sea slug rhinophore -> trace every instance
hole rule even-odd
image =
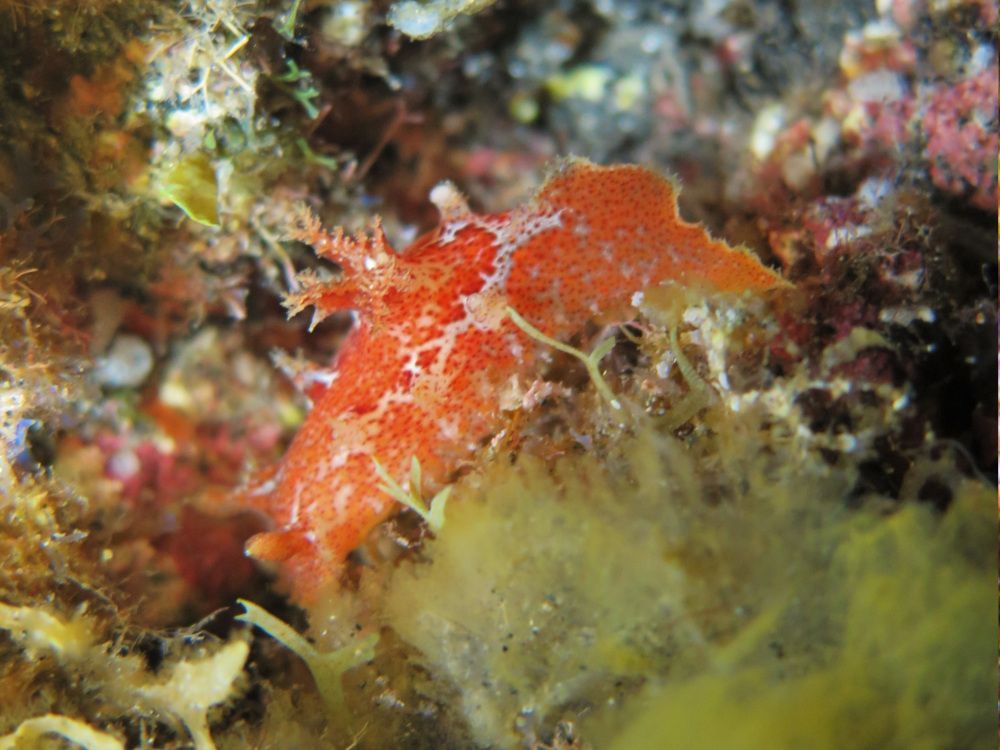
[[[702,228],[678,218],[674,188],[668,180],[640,166],[601,167],[579,159],[562,162],[529,203],[502,214],[474,215],[452,185],[439,185],[430,196],[441,212],[440,225],[398,254],[389,247],[377,222],[372,235],[353,238],[323,232],[314,220],[304,221],[299,237],[342,268],[342,280],[320,281],[311,275],[288,301],[292,313],[312,305],[318,318],[343,309],[356,311],[356,321],[329,370],[302,379],[313,408],[280,464],[246,491],[272,521],[273,529],[250,538],[246,550],[255,558],[282,562],[297,598],[307,601],[320,586],[336,579],[346,556],[399,505],[381,489],[375,459],[404,486],[414,456],[422,464],[425,487],[410,490],[433,493],[498,429],[501,416],[501,395],[514,382],[529,384],[541,374],[543,346],[517,327],[508,314],[508,305],[541,331],[560,340],[570,337],[593,318],[626,318],[634,293],[666,279],[724,290],[764,290],[786,283],[750,254],[710,238]]]

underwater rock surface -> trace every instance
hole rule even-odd
[[[44,3],[0,2],[0,718],[0,748],[595,748],[990,748],[996,743],[998,9],[990,0],[728,1],[302,0],[54,0]],[[314,405],[307,396],[328,379],[356,321],[350,308],[311,325],[281,305],[304,295],[373,268],[349,269],[298,241],[303,210],[352,234],[380,217],[388,245],[407,248],[463,193],[477,216],[505,210],[544,185],[548,166],[570,156],[666,173],[680,186],[679,214],[730,247],[743,247],[790,286],[761,296],[660,283],[559,330],[541,325],[560,290],[504,324],[537,349],[537,368],[482,394],[496,416],[446,472],[433,465],[431,444],[394,446],[395,464],[364,480],[384,513],[340,553],[321,595],[301,609],[277,568],[246,557],[246,541],[274,529],[258,510],[235,501],[250,479],[283,459]],[[610,257],[594,283],[643,271]]]

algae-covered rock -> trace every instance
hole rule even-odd
[[[689,649],[699,650],[700,630],[684,607],[685,576],[677,563],[665,556],[668,515],[660,514],[659,496],[668,482],[683,493],[685,476],[669,476],[670,460],[677,461],[675,444],[650,441],[634,446],[635,476],[608,477],[596,462],[583,459],[559,462],[550,474],[543,461],[526,457],[516,471],[490,471],[480,488],[455,499],[440,537],[426,548],[432,564],[410,566],[396,575],[386,606],[387,619],[403,638],[422,650],[434,672],[455,682],[474,737],[480,744],[511,744],[517,717],[528,724],[548,719],[553,711],[583,701],[594,703],[615,697],[622,681],[638,680],[647,672],[667,669],[672,658]],[[624,494],[633,502],[620,502]]]
[[[996,744],[996,278],[997,10],[995,2],[572,0],[542,4],[483,0],[167,0],[0,1],[0,747],[339,748],[849,748],[986,748]],[[338,270],[288,238],[305,202],[329,225],[355,229],[379,214],[399,247],[434,224],[430,187],[452,180],[478,212],[500,210],[539,185],[545,162],[565,154],[652,167],[683,182],[681,212],[731,244],[743,243],[796,287],[780,302],[712,297],[667,286],[634,295],[632,320],[596,320],[551,350],[551,371],[497,394],[510,419],[434,500],[422,496],[419,472],[389,492],[409,506],[352,553],[330,599],[298,611],[266,569],[254,569],[242,547],[261,522],[227,507],[245,477],[279,460],[308,406],[271,361],[302,377],[334,362],[350,317],[333,315],[308,336],[305,321],[287,321],[279,300],[307,277],[335,278]],[[259,602],[288,626],[266,625],[307,658],[235,620],[238,596]]]
[[[829,571],[815,581],[824,587],[811,610],[788,618],[803,582],[797,581],[762,614],[764,628],[751,628],[717,653],[714,663],[691,679],[661,682],[645,691],[626,721],[613,722],[599,716],[587,727],[598,746],[624,750],[671,747],[700,748],[990,748],[995,742],[996,709],[993,701],[995,630],[989,619],[995,609],[993,492],[969,481],[943,517],[925,505],[910,505],[885,522],[868,516],[823,532],[835,546]],[[793,670],[784,669],[776,654],[789,635],[826,617],[839,622],[830,644]]]
[[[390,625],[423,655],[417,659],[461,696],[462,713],[478,746],[515,747],[526,738],[545,736],[558,721],[574,721],[594,747],[639,748],[686,747],[983,747],[992,739],[993,561],[992,493],[978,482],[961,480],[952,506],[943,515],[924,504],[909,504],[886,519],[890,501],[870,496],[858,510],[847,507],[850,474],[825,471],[817,464],[780,465],[749,443],[730,457],[708,452],[717,476],[706,478],[703,454],[674,438],[643,429],[601,461],[590,455],[566,456],[552,464],[526,456],[460,486],[441,535],[424,548],[430,561],[403,567],[393,580],[385,610]]]

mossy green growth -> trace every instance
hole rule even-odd
[[[716,663],[690,679],[648,688],[622,729],[613,728],[622,722],[599,717],[587,726],[599,746],[623,750],[641,750],[666,747],[771,749],[792,748],[988,748],[995,745],[995,580],[995,516],[988,487],[964,483],[951,508],[942,516],[925,505],[909,505],[888,519],[842,525],[829,536],[837,546],[817,609],[805,618],[784,618],[780,602],[764,615],[771,626],[750,630],[717,655]],[[794,670],[785,670],[770,652],[791,631],[822,617],[837,620],[836,644]]]
[[[583,699],[597,703],[613,698],[620,690],[614,684],[641,680],[646,673],[666,671],[673,659],[699,650],[703,636],[684,606],[685,579],[680,566],[666,555],[665,525],[660,523],[662,486],[676,467],[672,484],[683,493],[692,482],[683,465],[674,466],[676,444],[649,439],[632,443],[629,464],[616,476],[609,476],[595,460],[566,460],[553,465],[525,456],[515,468],[500,466],[456,489],[456,501],[449,506],[448,530],[424,548],[434,564],[406,566],[394,578],[384,607],[388,621],[401,636],[423,652],[435,677],[448,679],[459,688],[464,716],[477,743],[504,747],[515,745],[514,724],[520,715],[526,721],[544,720],[556,710]],[[631,501],[625,506],[618,500],[624,493]]]
[[[429,561],[400,567],[390,585],[384,610],[389,625],[418,650],[436,681],[447,681],[461,697],[461,711],[478,746],[514,747],[568,719],[595,748],[979,747],[994,740],[995,560],[996,517],[990,488],[953,474],[954,500],[944,514],[907,497],[846,502],[856,478],[853,472],[806,461],[794,464],[751,438],[750,424],[715,420],[716,433],[687,443],[645,425],[602,455],[569,455],[554,463],[523,454],[514,465],[502,460],[457,484],[445,533],[424,547]]]

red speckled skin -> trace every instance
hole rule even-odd
[[[750,255],[709,238],[701,228],[678,219],[673,187],[660,176],[637,166],[600,167],[578,160],[564,162],[529,204],[506,213],[483,216],[470,214],[458,196],[444,188],[437,201],[443,213],[440,226],[397,255],[388,248],[378,226],[372,239],[323,234],[315,224],[304,229],[303,238],[344,268],[344,279],[332,283],[308,279],[304,290],[288,301],[294,312],[312,304],[320,316],[346,307],[357,311],[357,323],[338,353],[329,382],[316,379],[306,388],[315,405],[277,470],[251,491],[277,527],[250,540],[247,551],[257,558],[283,561],[297,597],[307,601],[317,587],[335,578],[347,554],[380,522],[397,510],[397,503],[379,489],[373,456],[405,487],[411,458],[416,455],[425,471],[421,496],[431,497],[499,426],[501,393],[515,385],[526,386],[540,374],[542,346],[518,329],[505,313],[507,304],[548,335],[565,340],[596,316],[626,315],[633,293],[665,279],[707,283],[724,290],[765,289],[785,283]]]

